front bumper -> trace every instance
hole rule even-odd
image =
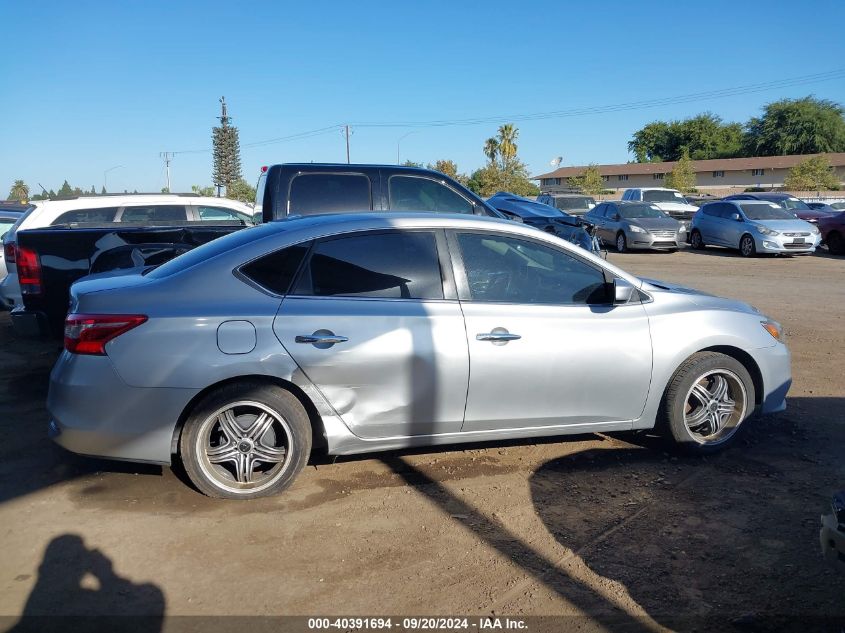
[[[120,379],[107,356],[92,356],[71,354],[65,351],[60,356],[51,372],[47,406],[50,417],[49,434],[58,444],[75,453],[113,459],[164,464],[170,464],[172,442],[176,425],[182,413],[199,390],[164,388],[137,388],[129,386]]]
[[[756,247],[758,253],[771,253],[784,254],[793,253],[797,254],[814,252],[821,240],[820,235],[812,235],[804,237],[805,243],[795,243],[795,237],[780,235],[774,236],[758,235],[754,236]]]
[[[686,232],[679,232],[669,236],[665,234],[643,233],[638,233],[627,231],[626,236],[628,247],[632,249],[678,249],[681,243],[686,240]]]
[[[766,414],[779,412],[786,409],[786,397],[792,383],[791,368],[791,355],[786,345],[782,343],[776,343],[774,346],[752,350],[750,353],[760,371],[763,387],[763,392],[760,396],[761,404],[759,413]]]

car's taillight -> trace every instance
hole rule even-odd
[[[16,246],[14,242],[11,242],[4,245],[4,256],[6,264],[11,264],[15,263]]]
[[[41,268],[40,259],[37,252],[31,249],[24,247],[17,247],[15,256],[16,262],[18,279],[22,294],[33,295],[41,294],[42,290]]]
[[[65,322],[64,337],[64,347],[68,352],[76,354],[99,355],[106,355],[105,344],[115,338],[147,321],[148,317],[144,315],[86,314],[68,314]]]

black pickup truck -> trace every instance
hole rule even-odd
[[[17,335],[25,337],[61,337],[67,312],[70,285],[83,276],[158,265],[206,242],[244,227],[238,222],[184,222],[170,226],[137,226],[111,223],[95,225],[76,224],[17,232],[17,248],[28,255],[25,262],[18,261],[19,275],[22,263],[29,283],[21,285],[23,306],[12,310],[12,321]],[[504,217],[501,213],[459,183],[441,173],[423,169],[399,166],[316,164],[276,164],[263,170],[258,182],[256,212],[265,222],[312,214],[370,211],[424,211],[444,213],[459,213]]]

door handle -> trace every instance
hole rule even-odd
[[[494,332],[487,333],[480,333],[476,335],[476,340],[481,341],[504,342],[521,339],[521,335],[507,332]]]
[[[348,341],[348,337],[331,334],[316,333],[309,335],[298,335],[294,338],[296,343],[323,345],[329,345],[346,342]]]

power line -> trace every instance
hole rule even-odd
[[[501,115],[461,119],[449,119],[422,121],[384,122],[368,122],[350,123],[349,126],[368,128],[422,128],[467,126],[496,123],[529,121],[575,117],[643,109],[737,96],[809,84],[845,79],[845,67],[833,70],[801,76],[758,83],[660,98],[612,104],[534,113]],[[345,124],[336,124],[328,126],[280,137],[247,143],[242,146],[246,148],[258,147],[319,136],[339,129],[345,131]],[[214,150],[210,148],[171,152],[171,155],[207,153]]]

